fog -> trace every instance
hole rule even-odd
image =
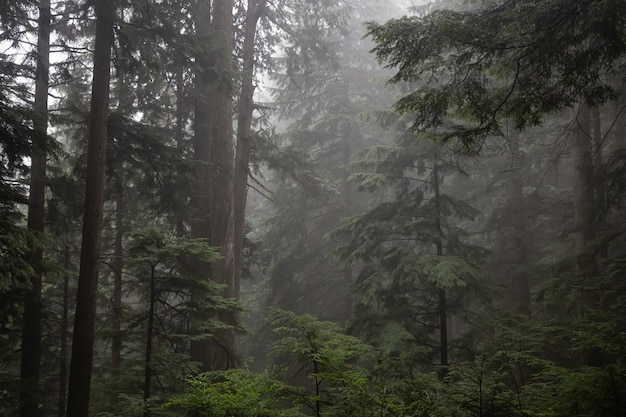
[[[155,416],[620,416],[624,409],[626,364],[624,205],[626,126],[624,111],[625,2],[548,0],[488,1],[219,0],[176,0],[80,2],[51,1],[0,4],[0,180],[0,416]]]

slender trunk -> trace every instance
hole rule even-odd
[[[250,151],[250,145],[253,135],[252,127],[254,84],[255,44],[257,22],[264,10],[266,0],[248,0],[248,4],[245,27],[243,50],[242,79],[241,91],[238,106],[238,121],[234,183],[233,203],[234,211],[234,239],[235,243],[234,254],[235,259],[234,296],[238,298],[242,271],[245,231],[245,214]]]
[[[111,350],[111,377],[114,385],[118,379],[120,374],[121,361],[122,339],[121,325],[123,308],[122,303],[122,277],[124,265],[123,251],[124,221],[124,208],[123,185],[122,175],[123,165],[122,159],[118,158],[116,162],[115,183],[115,232],[113,262],[114,274],[114,281],[112,301],[112,327]],[[117,404],[117,393],[113,392],[111,396],[111,405]]]
[[[60,336],[59,369],[58,402],[57,413],[57,417],[64,417],[66,409],[67,374],[67,366],[68,362],[67,353],[68,326],[69,298],[69,275],[68,271],[70,266],[70,246],[66,243],[64,248],[63,259],[64,272],[63,285],[63,298],[60,324],[61,328]]]
[[[512,312],[523,315],[530,316],[530,284],[528,274],[524,268],[528,260],[528,251],[525,234],[526,220],[528,211],[523,194],[523,181],[522,174],[523,158],[519,144],[519,136],[517,132],[510,139],[510,144],[512,155],[511,190],[509,206],[510,208],[509,214],[513,233],[512,240],[511,267],[513,271],[511,274],[511,280],[509,284],[509,307]]]
[[[602,122],[600,112],[598,108],[592,109],[593,129],[593,153],[595,197],[596,211],[596,223],[600,230],[604,230],[606,226],[607,205],[605,199],[605,178],[603,178],[602,171],[604,164],[604,151],[602,129]],[[608,246],[606,242],[601,242],[598,248],[598,259],[608,259]]]
[[[176,117],[175,132],[176,148],[179,155],[183,155],[184,151],[184,128],[185,124],[184,111],[184,81],[183,66],[182,63],[177,65],[175,78],[176,88]],[[184,178],[182,174],[177,174],[176,180],[178,185],[176,188],[174,223],[175,231],[177,237],[182,237],[185,235],[184,224],[184,210],[185,196],[182,191]]]
[[[576,257],[576,271],[582,291],[582,304],[583,310],[595,308],[598,298],[598,292],[594,288],[594,281],[598,274],[597,253],[593,245],[596,238],[594,202],[594,177],[590,115],[589,108],[585,103],[581,103],[576,112],[571,135],[570,149],[573,160],[575,177],[573,191],[575,233],[574,240],[574,253]],[[599,366],[602,361],[600,350],[593,349],[585,353],[585,361],[587,365]]]
[[[196,93],[194,129],[194,158],[200,163],[197,189],[193,199],[194,217],[192,235],[197,238],[206,238],[211,246],[219,248],[222,258],[210,267],[211,278],[216,282],[225,285],[224,297],[237,297],[234,269],[234,244],[233,185],[234,167],[232,113],[232,94],[233,0],[225,0],[213,3],[211,25],[207,28],[206,21],[210,8],[207,0],[198,1],[197,26],[199,40],[212,37],[210,44],[214,49],[201,53],[198,59],[198,70],[196,74]],[[201,369],[205,371],[229,368],[233,363],[235,351],[235,329],[218,330],[215,342],[207,339],[192,342],[190,352],[193,359],[201,363]],[[220,320],[229,325],[234,325],[235,317],[231,314],[220,314]],[[207,274],[209,268],[205,265],[198,265],[195,272]]]
[[[111,50],[113,42],[113,21],[115,14],[114,1],[101,0],[94,3],[96,16],[96,33],[91,105],[89,124],[86,185],[80,265],[78,284],[69,383],[67,416],[72,417],[87,417],[89,413],[89,402],[93,355],[93,350],[100,248],[104,193],[106,154],[107,144],[107,120],[109,109],[109,93]]]
[[[615,126],[613,130],[613,137],[614,141],[613,150],[620,150],[626,148],[626,98],[625,100],[626,89],[622,88],[621,94],[619,96],[615,101],[614,106],[614,110],[613,115],[615,122]]]
[[[440,329],[440,361],[442,368],[440,374],[442,379],[447,375],[448,355],[448,342],[447,319],[447,307],[446,292],[444,288],[438,289],[438,306]],[[439,168],[436,163],[433,170],[433,185],[435,197],[435,231],[437,234],[435,241],[437,256],[443,256],[442,232],[441,219],[440,186],[439,181]]]
[[[584,282],[584,287],[588,286],[597,275],[597,265],[595,257],[595,251],[592,245],[596,239],[594,200],[594,171],[592,149],[592,140],[589,107],[585,104],[581,104],[576,114],[575,124],[572,130],[570,149],[573,158],[575,179],[573,192],[575,235],[575,249],[577,273]],[[585,305],[592,307],[594,303],[594,291],[588,290],[584,299]]]
[[[34,134],[31,161],[31,172],[28,213],[28,229],[38,234],[43,234],[45,214],[44,208],[45,202],[46,161],[47,155],[46,149],[48,116],[47,100],[48,96],[50,28],[50,0],[42,0],[39,4],[36,80],[34,104],[35,117],[33,121]],[[43,268],[43,249],[38,242],[30,254],[30,263],[33,268],[33,274],[30,280],[31,287],[25,292],[24,303],[20,371],[21,384],[19,413],[21,417],[36,417],[39,411],[40,397],[39,379],[40,375],[41,347],[41,326],[42,314],[41,291]]]
[[[114,183],[115,219],[115,229],[113,263],[114,274],[111,318],[112,322],[111,351],[111,373],[112,383],[116,384],[119,378],[121,365],[122,337],[121,325],[123,313],[122,293],[124,262],[124,250],[123,246],[124,232],[124,213],[125,209],[124,198],[124,159],[121,155],[122,144],[118,138],[117,143],[117,156],[115,160]],[[120,115],[128,115],[132,109],[132,100],[126,80],[126,73],[123,63],[117,69],[117,80],[118,106],[117,110]],[[110,400],[111,405],[116,405],[118,392],[113,388]],[[124,59],[129,58],[129,53],[123,45],[120,53]]]
[[[151,365],[152,345],[154,321],[156,298],[156,286],[155,267],[154,264],[151,268],[150,285],[150,293],[149,310],[147,331],[146,340],[146,348],[144,374],[144,417],[149,417],[150,413],[147,406],[147,402],[151,395],[151,382],[152,372]]]
[[[343,266],[342,272],[344,289],[343,302],[343,319],[347,321],[352,317],[353,301],[351,291],[353,283],[353,272],[352,268],[348,266]],[[343,214],[346,218],[351,214],[349,209],[352,199],[352,189],[349,181],[347,179],[349,174],[345,173],[343,180],[342,194],[344,203],[344,210]],[[350,141],[352,133],[346,130],[343,135],[342,160],[342,166],[348,166],[351,154],[351,145]]]

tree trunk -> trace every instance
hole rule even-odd
[[[184,106],[185,99],[184,94],[184,68],[182,62],[177,64],[175,77],[176,91],[176,117],[175,132],[176,148],[180,156],[184,154],[185,119]],[[177,237],[181,238],[185,236],[184,215],[185,195],[183,191],[183,183],[185,180],[183,174],[177,173],[176,181],[177,182],[175,203],[174,224],[175,232]]]
[[[31,172],[28,214],[28,229],[41,235],[44,229],[45,211],[45,190],[47,159],[46,145],[47,139],[48,111],[47,101],[48,97],[50,29],[50,0],[41,0],[39,6],[36,78],[34,105],[35,117],[33,121],[34,138],[31,159]],[[20,397],[20,417],[36,417],[39,411],[40,397],[39,381],[41,354],[41,326],[42,314],[41,291],[43,268],[43,250],[39,242],[29,255],[33,273],[30,280],[31,287],[25,292],[24,303],[20,371],[21,384]]]
[[[224,297],[237,297],[234,269],[234,243],[233,185],[234,167],[232,115],[232,92],[233,0],[225,0],[213,3],[212,14],[208,0],[199,0],[196,18],[199,41],[212,46],[212,50],[202,52],[197,60],[195,113],[194,128],[194,159],[200,163],[197,189],[193,198],[194,218],[192,222],[192,236],[196,238],[206,238],[210,246],[219,248],[222,258],[209,268],[205,265],[197,265],[196,272],[210,275],[214,281],[225,285]],[[193,359],[201,363],[203,371],[229,368],[233,364],[235,349],[235,329],[219,330],[215,342],[207,339],[192,342],[190,352]],[[234,326],[235,317],[222,314],[219,319]],[[205,24],[211,14],[210,25]]]
[[[113,42],[113,21],[115,14],[114,0],[101,0],[94,3],[96,18],[96,32],[92,92],[89,124],[85,199],[80,264],[70,370],[67,417],[87,417],[89,412],[90,384],[91,380],[99,261],[104,192],[107,139],[107,121],[109,110],[109,94],[111,50]]]
[[[600,112],[598,108],[592,109],[593,129],[593,153],[594,175],[595,200],[596,208],[596,223],[600,231],[606,229],[607,205],[605,195],[605,179],[602,173],[604,165],[604,148],[602,130],[602,121]],[[608,244],[605,242],[601,242],[598,248],[598,259],[608,259]]]
[[[122,293],[124,262],[124,250],[123,246],[124,232],[124,214],[125,209],[124,198],[124,160],[121,156],[123,146],[118,137],[117,144],[113,187],[115,207],[115,229],[113,262],[114,275],[111,318],[112,322],[111,353],[111,380],[114,385],[119,379],[121,364],[122,336],[121,325],[123,313]],[[123,63],[117,68],[117,83],[118,105],[117,112],[121,115],[130,114],[132,109],[132,98],[129,94],[129,87],[126,82],[126,72]],[[110,400],[111,405],[116,405],[118,393],[113,388]],[[130,56],[126,47],[122,45],[121,52],[122,58],[126,59]]]
[[[576,111],[571,132],[570,149],[574,166],[574,181],[573,194],[575,235],[574,240],[574,252],[576,259],[576,271],[578,283],[582,289],[582,304],[583,312],[596,306],[598,299],[598,294],[594,287],[594,282],[598,274],[597,251],[593,246],[596,238],[594,200],[594,175],[590,113],[587,103],[581,103]],[[585,353],[585,361],[587,365],[599,366],[602,360],[600,352],[595,349]]]
[[[151,365],[152,345],[156,297],[156,288],[155,265],[152,265],[151,269],[150,284],[150,291],[149,310],[147,331],[146,340],[145,367],[144,365],[144,397],[143,395],[144,403],[144,417],[149,417],[150,413],[147,406],[147,402],[151,395],[151,382],[152,372]]]
[[[592,140],[589,107],[585,104],[581,104],[577,111],[571,136],[570,148],[573,161],[575,178],[573,192],[575,235],[575,249],[577,273],[586,287],[591,283],[597,274],[597,266],[593,244],[596,238],[594,200],[594,171],[592,151]],[[584,299],[585,305],[593,306],[594,302],[593,291],[585,291],[586,295]]]
[[[508,213],[513,232],[512,239],[511,267],[513,270],[509,284],[509,309],[514,313],[530,316],[530,284],[528,274],[525,269],[526,264],[528,260],[528,250],[525,231],[526,225],[526,220],[529,215],[525,199],[523,193],[523,181],[522,174],[523,158],[519,143],[519,133],[515,132],[509,142],[511,149],[512,156],[511,189],[509,204],[510,209]]]
[[[65,272],[63,282],[63,296],[61,316],[60,326],[61,330],[60,338],[59,367],[59,373],[57,417],[64,417],[66,409],[67,379],[67,364],[68,360],[67,355],[68,324],[69,300],[69,275],[68,271],[70,266],[70,246],[66,242],[64,249],[63,263]]]
[[[122,339],[121,325],[123,308],[122,303],[122,277],[124,265],[123,251],[124,221],[124,204],[122,170],[123,170],[123,164],[122,159],[118,157],[116,162],[115,179],[115,232],[113,262],[114,276],[111,317],[112,321],[111,354],[111,373],[112,383],[116,384],[120,374],[121,361]],[[117,404],[117,394],[114,389],[110,399],[112,405]]]
[[[347,265],[342,267],[342,274],[344,290],[343,299],[343,313],[341,318],[347,322],[351,318],[353,310],[353,299],[351,291],[353,284],[353,268]],[[350,182],[348,180],[348,172],[345,172],[342,181],[342,196],[344,205],[343,216],[347,217],[350,216],[350,206],[352,202],[352,190]],[[352,153],[351,148],[351,139],[353,139],[353,133],[347,129],[345,129],[342,136],[343,141],[342,152],[342,164],[345,168],[349,165],[350,159]]]
[[[447,375],[448,357],[448,342],[447,319],[447,307],[446,292],[444,288],[438,289],[438,306],[440,330],[440,361],[442,368],[440,374],[441,380]],[[438,235],[435,240],[436,250],[436,256],[443,256],[443,250],[442,237],[443,233],[441,223],[440,187],[439,184],[439,168],[436,163],[433,169],[433,182],[435,209],[435,230]]]
[[[234,195],[233,199],[234,209],[234,235],[235,243],[234,252],[235,260],[234,295],[238,298],[243,262],[243,256],[245,232],[245,213],[247,194],[247,184],[249,168],[250,145],[253,135],[252,127],[254,84],[255,48],[256,29],[257,23],[265,8],[266,0],[248,0],[248,4],[245,27],[243,50],[242,79],[241,91],[238,106],[238,121],[235,168],[234,177]]]

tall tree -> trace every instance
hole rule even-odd
[[[103,209],[107,140],[107,120],[109,111],[110,68],[113,39],[113,25],[116,11],[115,0],[106,0],[94,3],[96,18],[96,32],[93,69],[92,93],[89,120],[86,186],[80,264],[70,370],[67,409],[67,417],[87,417],[89,413],[89,404],[94,342],[94,334],[99,264],[101,229]]]
[[[33,128],[34,132],[31,159],[31,171],[28,216],[28,229],[43,236],[45,216],[45,190],[47,159],[48,94],[50,39],[50,0],[44,0],[39,3],[37,58],[35,81],[34,113]],[[34,272],[30,282],[31,286],[26,292],[24,302],[21,359],[21,379],[22,383],[20,399],[20,417],[36,417],[39,412],[40,401],[39,396],[40,363],[41,359],[41,343],[42,309],[41,295],[43,268],[43,249],[41,241],[32,249],[30,260]]]
[[[197,4],[196,19],[197,40],[200,44],[197,58],[194,133],[194,158],[199,164],[197,185],[192,200],[194,220],[191,233],[193,238],[205,238],[210,246],[219,248],[223,258],[210,267],[201,263],[196,267],[206,274],[210,274],[214,281],[224,285],[224,296],[229,297],[236,296],[234,265],[233,177],[234,167],[232,115],[233,111],[232,53],[233,49],[233,0],[228,0],[211,3],[207,0],[199,0]],[[226,369],[234,365],[235,346],[234,317],[222,317],[231,328],[221,330],[214,341],[208,339],[192,342],[191,353],[193,358],[202,364],[202,370]]]
[[[256,58],[255,57],[255,49],[258,20],[264,12],[267,0],[248,0],[244,28],[241,77],[241,89],[237,108],[238,112],[235,167],[234,176],[234,252],[235,260],[234,271],[235,275],[234,279],[235,295],[238,296],[243,263],[245,228],[245,214],[247,195],[247,185],[249,174],[250,148],[254,133],[252,128],[254,105],[253,98],[255,89],[254,80]]]
[[[535,1],[531,0],[515,0],[498,5],[485,1],[466,11],[438,10],[422,15],[392,20],[382,25],[368,24],[369,33],[377,44],[374,51],[381,62],[396,70],[390,82],[395,83],[444,79],[448,81],[439,88],[427,83],[402,96],[395,106],[402,112],[415,112],[413,129],[420,131],[436,126],[439,140],[455,143],[468,152],[476,152],[487,137],[502,136],[509,122],[519,131],[540,124],[545,116],[568,108],[582,99],[593,108],[617,95],[610,76],[626,52],[626,43],[621,22],[626,14],[626,4],[616,1],[586,0],[574,3],[564,0]],[[527,18],[519,20],[521,13]]]

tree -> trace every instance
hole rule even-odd
[[[423,352],[422,362],[426,364],[438,357],[440,375],[445,376],[449,358],[447,325],[453,314],[460,318],[464,316],[463,306],[468,305],[469,291],[480,289],[483,251],[463,242],[464,232],[460,226],[461,221],[475,218],[477,212],[472,207],[443,190],[444,175],[453,176],[453,165],[442,156],[442,150],[431,144],[419,143],[409,134],[400,137],[395,145],[379,145],[366,149],[353,164],[353,178],[363,190],[383,190],[381,201],[362,214],[346,218],[343,223],[332,232],[333,236],[344,241],[334,253],[345,262],[359,267],[360,273],[355,284],[356,296],[352,327],[369,341],[395,355],[416,349]]]
[[[50,38],[50,0],[44,0],[39,3],[37,55],[37,64],[35,78],[35,89],[33,131],[34,131],[31,160],[28,220],[28,229],[43,237],[45,216],[45,192],[48,138],[47,134],[48,122],[48,93]],[[37,246],[32,248],[29,261],[33,269],[33,274],[30,280],[30,287],[26,292],[24,300],[24,310],[22,332],[21,381],[20,417],[37,417],[39,405],[39,387],[41,352],[41,328],[42,322],[41,283],[44,270],[42,241]]]
[[[94,53],[94,66],[89,124],[89,140],[86,185],[80,265],[70,371],[67,410],[68,417],[86,417],[89,412],[89,403],[94,341],[94,333],[99,265],[100,242],[104,192],[107,139],[107,121],[109,110],[109,94],[111,51],[113,43],[113,24],[115,16],[115,2],[111,0],[95,3],[96,23],[96,41]]]
[[[541,124],[547,117],[572,107],[570,122],[570,149],[574,160],[575,178],[573,189],[574,222],[575,226],[574,253],[576,260],[576,283],[583,286],[582,309],[595,308],[600,297],[594,283],[598,277],[596,238],[594,174],[591,137],[590,111],[617,97],[620,86],[615,86],[614,77],[626,52],[626,37],[621,22],[626,14],[626,5],[621,2],[587,0],[575,3],[559,0],[540,2],[518,0],[496,5],[487,3],[468,11],[437,10],[424,15],[393,20],[383,25],[369,24],[369,33],[377,44],[374,50],[380,60],[397,70],[390,83],[427,81],[395,103],[401,113],[411,113],[414,121],[412,129],[421,133],[437,127],[437,133],[430,135],[437,140],[450,143],[466,152],[477,153],[485,141],[507,136],[509,122],[517,132]],[[598,353],[590,352],[586,361],[589,365],[602,363]],[[437,79],[445,82],[440,84],[429,82]]]
[[[194,339],[211,338],[225,325],[217,319],[224,313],[232,313],[239,309],[238,303],[220,296],[223,287],[215,283],[206,275],[197,275],[189,267],[189,259],[200,260],[210,265],[220,259],[216,249],[208,247],[204,240],[192,240],[184,238],[173,239],[166,233],[154,226],[143,230],[133,232],[129,244],[128,263],[133,275],[139,276],[140,281],[137,286],[143,302],[135,312],[137,319],[146,324],[140,327],[144,334],[137,339],[143,346],[143,389],[144,415],[149,415],[153,401],[170,393],[183,376],[196,371],[196,367],[192,363],[187,352],[189,342]],[[191,325],[202,333],[193,335],[185,334]],[[152,386],[155,380],[160,381],[159,388]]]
[[[194,160],[198,162],[198,179],[191,203],[194,209],[192,225],[192,237],[206,239],[209,245],[220,248],[222,259],[210,267],[201,263],[197,266],[199,272],[210,273],[215,282],[225,285],[224,296],[235,298],[234,263],[233,172],[234,171],[232,113],[233,90],[232,75],[233,13],[233,0],[216,2],[212,5],[206,0],[201,0],[197,2],[196,19],[196,36],[201,46],[196,57],[197,62],[195,78],[196,93],[194,115]],[[235,335],[233,328],[222,331],[217,343],[208,340],[192,342],[192,357],[203,365],[204,370],[226,369],[232,366],[235,360]],[[225,321],[234,326],[234,317],[223,317]]]
[[[26,296],[31,301],[30,306],[37,310],[37,288],[32,288],[31,281],[37,286],[38,274],[31,264],[33,253],[43,243],[43,236],[24,227],[23,205],[28,203],[28,192],[24,186],[29,170],[26,161],[33,153],[33,139],[36,135],[31,122],[35,118],[30,94],[20,80],[33,80],[32,68],[25,63],[19,63],[19,57],[5,51],[0,56],[0,65],[2,69],[0,76],[0,269],[0,328],[4,337],[0,349],[3,371],[2,382],[4,394],[2,394],[3,410],[10,411],[20,410],[20,398],[32,398],[36,403],[38,381],[36,365],[26,371],[21,385],[8,370],[14,367],[19,368],[17,360],[20,354],[20,331],[23,314],[22,306]],[[26,18],[32,10],[28,2],[12,2],[0,5],[0,41],[19,45],[30,32]],[[29,337],[35,344],[30,352],[30,359],[37,355],[38,322],[32,324]]]
[[[267,0],[248,0],[244,28],[241,76],[241,89],[237,106],[238,110],[236,149],[236,157],[234,171],[233,209],[234,221],[234,237],[235,275],[234,279],[235,293],[238,298],[243,263],[245,228],[245,214],[249,173],[250,155],[251,142],[254,134],[252,127],[254,106],[253,98],[255,89],[254,78],[256,62],[255,55],[255,47],[258,21],[265,11]]]
[[[363,40],[362,21],[374,17],[381,18],[390,11],[375,3],[357,2],[294,3],[293,22],[280,23],[280,27],[290,27],[283,35],[285,44],[290,45],[282,56],[276,57],[276,68],[271,74],[277,86],[272,91],[284,129],[278,129],[281,151],[267,157],[267,165],[277,178],[272,195],[273,211],[267,223],[265,238],[274,257],[270,274],[271,304],[288,310],[341,320],[349,319],[352,308],[350,290],[353,272],[350,267],[340,268],[334,259],[327,256],[336,242],[330,242],[325,236],[342,216],[351,214],[365,201],[356,194],[354,185],[348,182],[346,168],[352,153],[372,142],[382,141],[386,134],[373,120],[372,114],[381,108],[386,108],[391,102],[383,87],[372,80],[378,75],[375,63],[369,53],[370,43]],[[276,12],[274,19],[284,15]]]
[[[574,4],[563,0],[553,0],[541,3],[525,0],[516,0],[499,5],[485,4],[467,11],[436,10],[423,16],[406,17],[390,21],[383,25],[368,24],[369,34],[377,44],[374,50],[375,55],[390,68],[398,68],[390,83],[422,80],[427,82],[399,100],[395,106],[403,113],[415,112],[413,129],[421,131],[434,127],[439,128],[436,137],[443,141],[453,141],[469,152],[476,152],[488,136],[503,136],[509,120],[517,130],[540,124],[544,116],[571,107],[581,99],[593,108],[616,96],[616,89],[609,74],[616,69],[620,59],[626,51],[626,43],[620,21],[626,13],[626,8],[622,3],[587,0]],[[438,88],[427,81],[436,79],[445,80],[445,84]]]

